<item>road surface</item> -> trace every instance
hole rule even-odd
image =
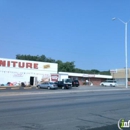
[[[54,93],[55,90],[45,94],[38,92],[44,90],[35,90],[35,94],[17,95],[6,95],[0,96],[0,130],[56,130],[118,130],[117,123],[120,118],[124,118],[126,120],[130,120],[130,94],[130,90],[103,91],[96,91],[76,92],[76,91],[69,93],[70,90],[65,93]],[[1,95],[7,92],[0,92]]]

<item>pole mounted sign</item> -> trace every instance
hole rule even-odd
[[[117,73],[117,69],[112,69],[114,70],[110,70],[110,73]]]

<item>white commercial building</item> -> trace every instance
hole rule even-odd
[[[58,64],[56,63],[41,62],[25,60],[10,59],[0,58],[0,84],[7,84],[5,83],[10,82],[14,84],[15,84],[23,82],[31,85],[35,85],[38,83],[36,82],[45,81],[52,81],[56,79],[53,79],[57,73],[58,69]]]

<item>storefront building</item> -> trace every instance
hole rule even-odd
[[[23,82],[26,84],[35,85],[39,82],[43,81],[47,81],[54,80],[51,77],[52,74],[54,78],[55,73],[56,74],[57,74],[58,66],[56,63],[40,62],[34,61],[22,60],[10,59],[0,58],[0,84],[5,84],[9,82],[13,83],[13,85]]]
[[[110,75],[106,75],[94,74],[90,74],[76,73],[63,72],[59,72],[59,74],[68,74],[68,77],[72,79],[73,81],[73,79],[77,79],[79,81],[80,85],[83,85],[87,83],[88,81],[88,86],[91,82],[93,85],[99,86],[97,85],[100,85],[100,83],[108,79],[112,79],[112,76]]]

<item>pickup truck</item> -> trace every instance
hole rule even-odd
[[[72,87],[72,83],[64,83],[64,81],[58,81],[54,83],[57,84],[58,88],[65,89],[71,89]]]

